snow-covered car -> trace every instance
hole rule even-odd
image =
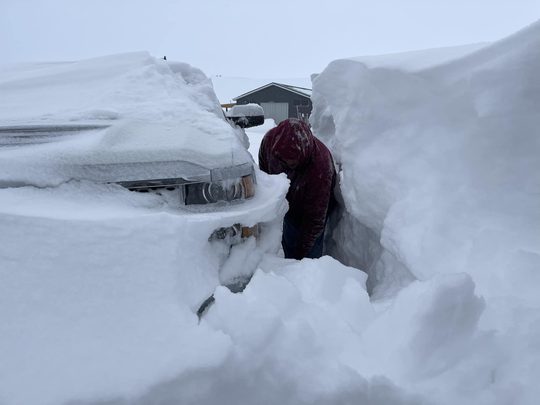
[[[105,184],[118,184],[131,190],[167,192],[184,206],[210,204],[215,209],[233,201],[238,202],[254,197],[256,179],[253,160],[246,149],[246,135],[233,121],[231,126],[224,118],[208,79],[201,71],[183,63],[173,63],[153,58],[143,52],[69,63],[33,64],[4,71],[0,81],[3,96],[0,120],[0,188],[25,186],[50,187],[74,180]],[[236,224],[226,230],[221,229],[213,234],[217,238],[233,235],[244,237],[253,235],[257,227],[243,227]]]
[[[9,197],[36,187],[42,190],[50,190],[60,201],[49,201],[53,207],[72,199],[68,193],[62,196],[61,190],[83,184],[87,200],[107,194],[122,200],[139,198],[121,193],[118,187],[133,191],[148,192],[160,200],[160,204],[178,216],[187,216],[193,222],[216,225],[207,231],[204,240],[221,242],[225,247],[219,265],[219,282],[236,291],[244,288],[256,266],[256,261],[227,270],[225,263],[231,247],[259,234],[265,223],[275,222],[277,208],[283,204],[283,196],[253,199],[257,190],[254,160],[246,149],[249,145],[243,126],[224,116],[209,79],[199,70],[187,64],[157,59],[144,52],[110,56],[77,62],[18,65],[0,70],[0,87],[2,94],[0,120],[0,185],[9,213],[13,207]],[[17,212],[22,217],[35,215],[36,206],[42,204],[40,197],[33,196],[27,211]],[[82,213],[91,213],[89,204],[84,201],[72,209]],[[50,209],[44,203],[45,211],[41,215],[48,217]],[[86,253],[80,252],[79,256],[82,261]],[[250,110],[238,114],[250,115]],[[264,186],[259,188],[264,195]]]
[[[212,364],[215,352],[226,351],[229,344],[220,332],[211,332],[198,317],[201,306],[220,286],[237,286],[249,280],[265,253],[278,250],[280,242],[280,222],[286,209],[285,195],[287,187],[285,178],[259,172],[247,150],[245,131],[226,120],[208,78],[200,71],[184,63],[174,63],[142,53],[116,55],[68,63],[42,63],[0,67],[0,359],[0,395],[2,403],[45,404],[129,395],[136,386],[139,393],[160,382],[162,377],[179,373],[194,364]],[[40,383],[48,389],[29,391],[23,385]]]
[[[248,128],[263,125],[265,120],[264,111],[260,105],[253,103],[241,105],[236,105],[232,107],[230,111],[226,115],[228,119],[236,125],[242,128]]]
[[[255,179],[253,165],[247,156],[225,162],[224,166],[201,164],[193,148],[191,156],[171,156],[158,149],[163,145],[145,145],[145,137],[151,136],[153,140],[161,133],[180,139],[192,138],[200,142],[209,135],[197,128],[192,128],[173,122],[166,124],[149,121],[139,121],[127,123],[112,120],[105,123],[65,123],[0,126],[0,143],[6,156],[3,173],[0,177],[0,187],[7,187],[33,185],[55,185],[58,181],[83,180],[105,183],[117,183],[131,190],[145,191],[174,188],[179,191],[179,200],[184,204],[207,204],[252,198],[255,192]],[[110,153],[76,148],[68,149],[71,138],[117,137],[118,131],[129,131],[129,139],[125,139],[122,146],[129,146]],[[43,169],[36,172],[21,171],[22,162]],[[45,143],[54,144],[46,149],[46,155],[31,146]],[[208,152],[213,155],[229,150],[230,145],[221,142],[222,151]],[[174,147],[168,141],[165,146]],[[213,143],[214,139],[208,139],[208,143]],[[141,154],[134,159],[136,152]]]

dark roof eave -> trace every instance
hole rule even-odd
[[[274,82],[265,85],[245,93],[238,96],[232,99],[232,100],[237,101],[237,100],[246,96],[254,93],[271,86],[275,86],[291,92],[306,98],[311,99],[311,96],[308,95],[295,90],[289,87],[289,85],[282,84]],[[295,86],[290,86],[293,87],[299,88],[301,87]],[[306,88],[306,90],[312,90]]]

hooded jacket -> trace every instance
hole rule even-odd
[[[298,229],[300,234],[295,251],[295,258],[299,259],[305,257],[310,251],[316,240],[324,231],[326,221],[333,198],[333,192],[336,176],[335,169],[331,153],[323,143],[314,137],[308,125],[304,122],[297,119],[287,119],[266,133],[261,143],[259,151],[259,167],[268,174],[286,173],[291,183],[286,197],[289,204],[289,210],[286,215],[286,219]]]

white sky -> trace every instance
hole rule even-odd
[[[497,40],[514,32],[540,18],[540,0],[269,0],[263,1],[229,0],[0,0],[0,64],[25,61],[72,60],[108,54],[142,50],[147,50],[155,56],[167,55],[169,60],[181,60],[201,68],[209,75],[256,77],[302,77],[322,70],[332,60],[343,57],[386,53]]]

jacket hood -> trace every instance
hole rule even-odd
[[[270,144],[268,145],[273,152],[274,156],[278,159],[290,169],[294,169],[302,167],[309,163],[312,157],[315,146],[314,137],[308,125],[303,121],[296,119],[289,119],[282,122],[275,128],[269,131],[269,136]]]

